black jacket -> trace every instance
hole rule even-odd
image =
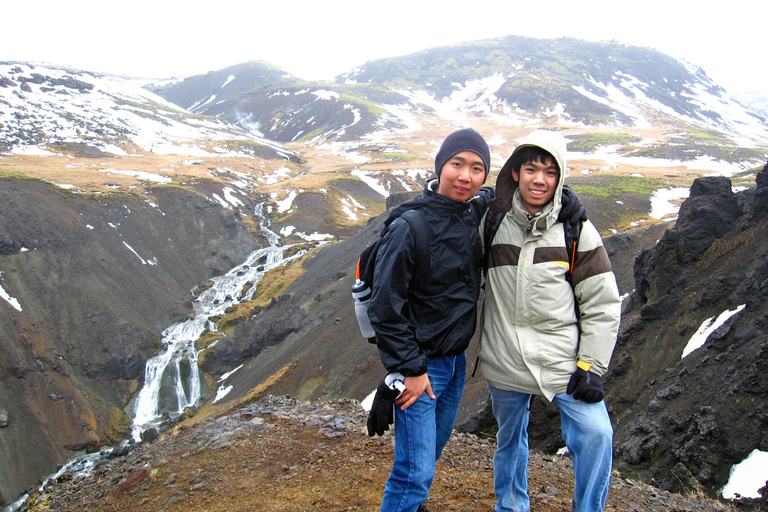
[[[369,312],[383,364],[389,372],[399,372],[405,376],[416,376],[427,372],[427,358],[461,354],[467,347],[476,327],[477,300],[480,292],[482,251],[478,229],[481,218],[493,193],[491,189],[483,188],[475,199],[465,202],[457,202],[430,190],[428,184],[418,202],[426,221],[430,242],[430,262],[422,282],[417,284],[413,278],[415,263],[414,237],[408,222],[398,218],[403,209],[395,209],[390,218],[376,260],[374,284]]]

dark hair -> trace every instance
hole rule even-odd
[[[560,171],[557,159],[549,152],[538,146],[525,146],[514,152],[513,156],[511,157],[512,171],[519,173],[522,166],[527,163],[539,161],[543,163],[551,159],[559,174]]]

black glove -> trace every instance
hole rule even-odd
[[[390,389],[383,379],[378,386],[374,397],[372,405],[367,421],[368,434],[371,438],[376,435],[382,436],[385,431],[389,430],[389,425],[394,422],[394,402],[399,395],[398,391]]]
[[[579,400],[589,403],[597,403],[604,399],[605,395],[602,379],[599,375],[582,369],[578,367],[571,377],[567,386],[566,394],[570,395],[573,394],[573,398]]]
[[[558,218],[558,222],[564,223],[566,221],[570,220],[572,224],[577,224],[578,222],[587,220],[587,214],[576,193],[569,186],[563,186],[562,201],[561,199],[562,206]]]

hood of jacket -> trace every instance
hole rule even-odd
[[[552,218],[556,220],[561,208],[561,203],[567,160],[567,149],[565,139],[558,133],[548,130],[537,130],[528,135],[514,150],[501,169],[497,177],[495,188],[495,197],[489,204],[490,211],[494,214],[510,211],[518,191],[518,184],[512,177],[512,160],[516,153],[526,147],[538,147],[550,153],[557,163],[560,171],[558,183],[551,206],[547,206],[541,211],[546,213],[546,218]]]

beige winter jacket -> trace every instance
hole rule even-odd
[[[560,166],[560,179],[553,201],[533,218],[524,209],[509,169],[505,166],[501,171],[497,183],[496,194],[503,206],[510,208],[500,225],[490,250],[483,314],[484,319],[480,352],[480,368],[489,385],[501,389],[545,396],[549,401],[558,393],[564,392],[579,359],[589,363],[593,372],[602,375],[606,372],[614,347],[619,326],[621,303],[614,275],[599,233],[589,221],[583,224],[572,276],[574,288],[565,279],[568,263],[563,225],[556,220],[560,210],[565,166],[565,146],[552,141],[551,132],[535,132],[523,142],[542,147],[554,155]],[[580,322],[576,317],[575,302],[580,312]]]

